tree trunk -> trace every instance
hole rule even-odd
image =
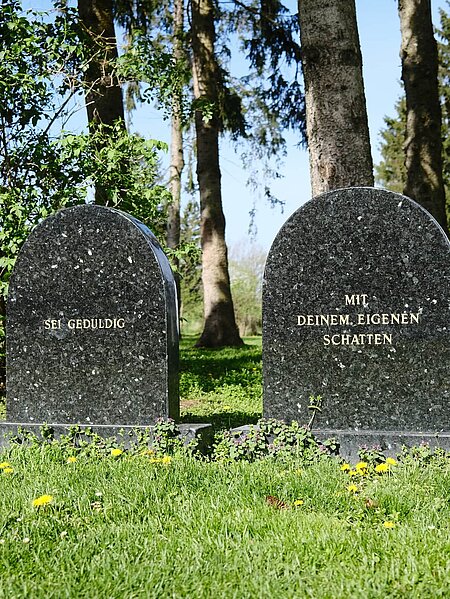
[[[89,130],[92,135],[102,127],[105,131],[119,121],[124,124],[124,111],[122,93],[119,83],[114,76],[112,63],[118,56],[116,39],[113,19],[112,0],[78,0],[78,9],[79,17],[87,33],[89,47],[92,53],[92,57],[85,75],[86,92],[85,93]],[[96,186],[95,195],[95,200],[97,204],[107,205],[108,201],[107,191],[100,186]]]
[[[180,96],[175,93],[172,102],[171,129],[171,155],[169,187],[172,195],[172,203],[169,209],[167,231],[167,244],[169,248],[174,249],[178,247],[180,243],[180,211],[181,189],[181,177],[184,166],[183,145],[182,120],[182,109]],[[174,11],[173,48],[173,54],[175,62],[179,63],[183,60],[184,54],[183,44],[184,22],[184,0],[175,0]]]
[[[167,232],[167,246],[172,249],[178,248],[180,244],[180,218],[181,196],[181,179],[184,166],[182,122],[182,112],[181,97],[175,92],[172,101],[171,130],[171,152],[169,188],[172,196],[172,201],[168,209]],[[183,61],[184,55],[183,39],[184,29],[184,0],[175,0],[174,11],[173,46],[173,55],[176,63]],[[176,271],[175,280],[177,289],[178,305],[181,319],[181,296],[180,275]],[[180,262],[175,258],[173,259],[177,268]]]
[[[445,209],[445,195],[442,172],[441,114],[438,86],[438,64],[437,47],[433,32],[430,0],[399,0],[398,6],[402,40],[401,45],[402,79],[404,83],[406,102],[406,129],[405,152],[406,181],[404,193],[415,200],[430,212],[447,232],[447,223]]]
[[[311,183],[313,196],[337,188],[352,186],[373,186],[374,182],[362,71],[362,58],[360,49],[354,0],[298,0],[302,60],[305,88],[307,135],[309,150]]]
[[[217,83],[220,79],[218,75],[218,67],[214,53],[215,34],[213,5],[212,0],[192,0],[192,41],[194,94],[197,105],[195,116],[197,155],[197,177],[200,191],[202,264],[202,277],[204,296],[204,329],[196,346],[203,347],[238,346],[243,344],[236,324],[230,286],[227,251],[225,239],[225,220],[222,207],[221,190],[221,176],[219,162],[219,137],[220,123],[217,113],[218,100]]]
[[[6,352],[5,333],[6,311],[6,304],[5,297],[0,293],[0,330],[1,334],[0,341],[0,401],[6,394]]]

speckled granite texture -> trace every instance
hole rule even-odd
[[[159,417],[179,418],[178,377],[178,323],[175,284],[169,264],[156,239],[147,227],[129,215],[113,209],[91,205],[84,205],[63,210],[43,221],[32,233],[20,253],[10,284],[7,309],[7,420],[16,423],[33,423],[107,425],[150,425]]]
[[[426,211],[406,197],[382,190],[369,188],[353,188],[330,192],[313,199],[293,214],[278,233],[268,256],[263,291],[263,338],[264,416],[307,423],[312,415],[308,408],[310,395],[321,395],[323,400],[322,412],[318,413],[314,426],[318,431],[383,431],[384,436],[401,431],[437,433],[450,430],[450,245],[443,231]]]

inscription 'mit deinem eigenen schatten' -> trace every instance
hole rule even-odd
[[[371,313],[363,312],[339,314],[297,314],[297,326],[304,327],[335,327],[344,326],[348,327],[392,325],[415,325],[420,324],[422,310],[415,312],[381,312]],[[393,337],[391,332],[369,333],[350,333],[327,334],[323,335],[323,346],[336,345],[392,345]],[[355,306],[368,307],[367,294],[347,294],[345,298],[345,306]]]

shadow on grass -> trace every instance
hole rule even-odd
[[[180,355],[180,386],[182,422],[203,423],[211,423],[215,431],[232,428],[247,424],[256,423],[261,416],[262,403],[261,342],[260,338],[249,338],[245,346],[238,348],[204,349],[194,348],[195,337],[182,340]]]
[[[256,424],[261,417],[261,413],[235,412],[220,412],[209,414],[194,414],[186,412],[181,415],[180,422],[183,423],[208,423],[212,425],[214,432],[218,432],[219,430],[230,429],[250,424]]]

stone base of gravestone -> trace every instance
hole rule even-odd
[[[41,440],[58,440],[76,430],[75,437],[81,441],[88,441],[91,437],[89,433],[100,436],[106,439],[113,439],[118,443],[128,447],[139,440],[139,436],[148,433],[150,448],[152,443],[153,427],[117,426],[100,425],[86,426],[75,425],[71,426],[54,424],[50,425],[22,423],[5,423],[0,423],[0,447],[7,447],[14,443],[25,444],[30,433]],[[197,449],[205,454],[212,442],[212,426],[208,424],[176,424],[180,432],[179,437],[186,444],[195,440]]]
[[[310,201],[291,216],[277,235],[267,258],[263,289],[263,349],[264,417],[307,424],[311,417],[311,403],[319,403],[313,426],[321,437],[332,436],[341,439],[341,446],[352,452],[362,445],[383,445],[386,450],[426,442],[448,447],[450,430],[450,244],[444,232],[430,215],[416,203],[402,195],[374,188],[349,188],[326,193]]]
[[[410,433],[391,431],[368,431],[312,429],[312,432],[318,441],[323,443],[331,438],[337,442],[337,455],[349,461],[357,461],[360,457],[360,450],[380,449],[386,457],[394,457],[399,455],[403,448],[418,447],[425,444],[432,449],[441,448],[450,452],[450,433],[443,433],[439,434],[427,432],[418,432]],[[230,432],[235,435],[237,439],[242,439],[254,428],[258,429],[258,425],[245,425],[240,427],[233,428]]]
[[[409,448],[423,445],[427,445],[432,449],[440,448],[450,452],[450,433],[386,431],[379,430],[375,431],[331,430],[322,429],[317,431],[312,431],[321,442],[331,438],[336,440],[338,444],[338,454],[348,460],[356,461],[360,458],[360,449],[380,449],[384,455],[394,457],[400,454],[403,447]]]

